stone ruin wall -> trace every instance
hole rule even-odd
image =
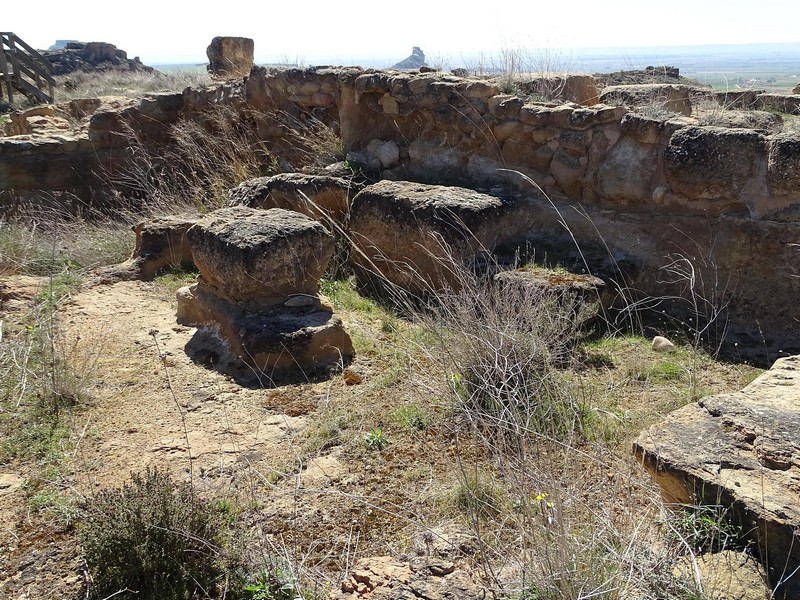
[[[758,130],[703,127],[687,116],[661,120],[635,114],[624,108],[597,104],[589,84],[568,91],[570,96],[584,104],[534,102],[505,93],[489,82],[434,73],[375,72],[353,67],[274,71],[256,67],[243,82],[231,82],[202,90],[152,96],[124,109],[95,111],[83,138],[0,138],[0,178],[7,198],[37,195],[39,190],[68,191],[87,198],[99,190],[96,172],[117,168],[126,147],[121,125],[126,122],[151,140],[164,142],[170,125],[220,103],[246,112],[274,153],[291,161],[292,144],[286,121],[304,122],[313,117],[339,130],[345,151],[365,153],[371,140],[394,141],[399,149],[399,165],[389,164],[382,177],[503,189],[536,196],[536,190],[519,173],[534,181],[550,197],[534,203],[539,213],[529,239],[570,268],[583,265],[638,292],[664,298],[658,309],[674,310],[687,303],[671,297],[692,297],[685,277],[677,281],[664,267],[679,256],[690,257],[695,268],[695,292],[719,307],[729,301],[727,347],[747,359],[756,355],[767,362],[800,348],[800,134],[766,135]],[[577,252],[567,227],[582,250]]]

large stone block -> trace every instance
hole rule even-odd
[[[674,132],[664,153],[664,163],[669,187],[692,200],[717,200],[726,203],[738,203],[740,208],[746,205],[752,212],[760,199],[761,190],[746,187],[751,183],[758,185],[757,176],[766,174],[767,154],[766,138],[755,130],[729,129],[714,127],[686,127]]]
[[[213,38],[206,51],[209,62],[207,69],[214,77],[240,77],[248,74],[254,63],[254,42],[251,38],[240,37],[218,36]]]
[[[472,262],[479,256],[503,246],[512,246],[522,242],[535,216],[523,200],[496,197],[463,188],[403,182],[382,181],[361,191],[353,201],[350,228],[354,248],[352,259],[362,277],[376,276],[414,294],[439,290],[457,283],[456,271]]]
[[[318,222],[300,213],[281,209],[259,210],[246,207],[231,207],[217,210],[200,219],[187,233],[195,263],[206,285],[214,289],[219,296],[231,302],[262,302],[270,298],[284,298],[296,294],[317,295],[319,281],[334,253],[334,237]]]
[[[634,453],[660,486],[666,501],[687,504],[712,504],[727,507],[742,526],[742,530],[756,545],[768,569],[772,585],[777,586],[784,576],[791,577],[776,590],[776,598],[787,599],[800,597],[800,546],[797,542],[796,532],[800,517],[800,377],[800,355],[777,360],[772,369],[739,392],[708,397],[679,409],[638,437],[633,446]]]
[[[269,177],[256,178],[244,182],[228,193],[228,206],[244,206],[263,209],[278,208],[299,212],[318,220],[332,219],[343,224],[349,211],[349,201],[352,182],[338,177],[315,175],[306,175],[298,173],[285,173]]]

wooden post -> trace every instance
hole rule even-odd
[[[2,72],[3,82],[6,86],[9,103],[13,103],[13,83],[9,72],[7,56],[5,47],[6,43],[6,34],[0,34],[0,71]]]

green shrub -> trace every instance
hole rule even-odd
[[[139,598],[179,599],[215,597],[226,576],[235,567],[234,553],[229,552],[230,516],[219,502],[209,502],[198,497],[188,485],[174,482],[167,473],[149,468],[144,474],[132,474],[132,481],[120,488],[103,492],[88,501],[80,536],[92,581],[91,597],[102,598],[120,590],[129,590]]]

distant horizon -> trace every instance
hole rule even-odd
[[[457,62],[483,57],[487,59],[499,59],[503,52],[529,53],[534,60],[539,52],[552,54],[551,60],[557,60],[558,56],[569,54],[578,59],[582,55],[590,57],[618,58],[622,61],[630,61],[632,55],[637,54],[642,61],[657,58],[660,53],[677,58],[698,52],[728,51],[740,54],[752,50],[785,52],[800,57],[800,41],[796,42],[769,42],[729,43],[635,46],[541,47],[500,48],[492,51],[468,50],[451,52],[457,59],[446,57],[448,62],[455,62],[446,68],[454,68],[466,66]],[[384,63],[386,67],[393,65],[407,57],[414,46],[409,46],[407,54],[400,56],[385,54],[340,55],[332,54],[313,56],[296,56],[257,54],[254,60],[255,64],[288,64],[375,67],[377,62]],[[184,62],[162,61],[143,62],[149,66],[201,66],[209,62],[206,56]],[[443,59],[440,54],[426,52],[425,47],[420,47],[425,53],[427,63],[431,65],[432,59],[439,60]]]

